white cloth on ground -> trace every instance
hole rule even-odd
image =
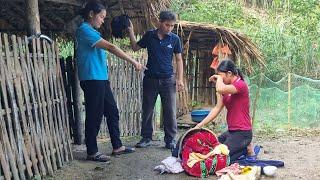
[[[170,156],[161,161],[161,165],[156,166],[154,169],[155,170],[160,172],[160,174],[167,173],[174,173],[174,174],[183,172],[184,170],[181,165],[181,160],[178,158],[171,156]]]

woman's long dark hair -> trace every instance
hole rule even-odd
[[[227,73],[229,71],[234,75],[236,75],[240,77],[242,81],[243,79],[244,81],[243,76],[239,68],[237,68],[233,61],[228,59],[226,60],[224,60],[220,62],[218,67],[217,70],[219,72],[223,72]]]
[[[106,8],[100,1],[96,0],[92,0],[88,2],[83,9],[80,10],[80,14],[84,19],[85,21],[89,19],[89,14],[92,10],[94,14],[98,14],[99,13],[103,10],[106,10]]]

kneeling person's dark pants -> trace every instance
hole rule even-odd
[[[229,151],[230,151],[229,155],[230,157],[230,161],[233,162],[237,160],[240,156],[246,153],[247,153],[247,146],[251,143],[252,139],[252,131],[250,130],[246,131],[240,130],[236,130],[234,131],[227,131],[222,134],[218,137],[219,142],[228,146]]]
[[[103,115],[106,117],[109,132],[113,149],[117,149],[121,147],[122,143],[120,139],[119,120],[119,114],[117,106],[110,87],[110,82],[106,80],[90,80],[86,81],[81,81],[80,85],[84,92],[85,104],[86,113],[85,128],[85,138],[87,150],[87,155],[92,155],[98,152],[97,140],[96,138],[100,129],[100,127]]]

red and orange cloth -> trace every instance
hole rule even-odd
[[[187,134],[182,141],[181,158],[181,164],[186,173],[192,176],[199,177],[203,177],[201,178],[207,177],[211,174],[213,174],[217,171],[224,168],[230,164],[230,159],[228,155],[229,151],[227,147],[219,143],[217,137],[212,133],[201,128],[200,131],[192,131]]]
[[[228,57],[232,54],[230,49],[229,49],[228,45],[224,45],[220,43],[219,43],[213,48],[212,52],[213,60],[210,66],[213,69],[217,69],[217,68],[219,64],[219,60],[224,59]]]

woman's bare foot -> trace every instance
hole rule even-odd
[[[250,143],[247,147],[247,155],[250,156],[255,156],[254,148],[253,143]]]

